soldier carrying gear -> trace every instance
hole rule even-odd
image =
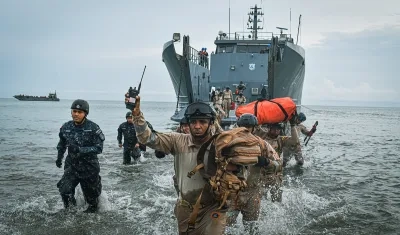
[[[246,103],[246,97],[242,95],[244,94],[241,92],[240,92],[238,96],[237,95],[235,101],[238,105],[242,105]]]
[[[267,130],[259,125],[254,132],[254,133],[264,139],[273,147],[280,157],[282,153],[284,147],[294,147],[299,145],[299,141],[295,125],[296,116],[295,115],[290,119],[291,131],[291,136],[281,136],[281,132],[283,128],[283,123],[278,123],[268,124]],[[282,192],[281,188],[283,177],[283,169],[280,169],[276,174],[272,174],[268,169],[261,169],[261,178],[262,182],[266,189],[270,191],[271,195],[271,199],[274,203],[275,201],[280,202],[282,201]],[[283,158],[283,168],[285,165],[285,161]]]
[[[215,114],[212,109],[208,104],[201,102],[196,102],[191,104],[186,108],[185,115],[189,122],[190,134],[176,133],[177,132],[166,133],[152,132],[148,126],[140,109],[140,97],[136,97],[136,107],[132,111],[133,117],[133,121],[139,141],[149,147],[170,154],[174,156],[174,166],[175,174],[177,179],[179,195],[174,211],[178,222],[179,233],[196,234],[223,234],[226,226],[226,218],[224,209],[218,209],[219,205],[209,190],[203,190],[207,182],[202,176],[198,175],[188,178],[187,173],[195,167],[197,162],[197,154],[201,145],[211,137],[212,126],[215,119]],[[189,222],[189,217],[194,209],[194,205],[202,192],[201,208],[197,208],[197,218],[193,224]]]
[[[226,87],[226,90],[222,92],[223,96],[222,94],[223,105],[224,111],[226,116],[224,117],[229,118],[229,114],[231,103],[233,99],[232,91],[231,91],[229,87]]]
[[[300,166],[304,164],[304,159],[302,153],[301,145],[300,144],[290,148],[284,148],[283,151],[283,155],[284,163],[285,167],[287,163],[291,158],[294,154],[296,162]],[[300,131],[304,135],[308,136],[312,134],[317,130],[313,126],[313,129],[309,130],[301,123],[305,121],[306,121],[306,116],[304,113],[300,112],[297,117],[296,122],[296,128],[299,136]]]
[[[256,234],[257,230],[257,226],[255,224],[259,217],[261,197],[261,185],[260,183],[261,169],[267,169],[272,174],[276,173],[282,166],[282,162],[279,156],[269,143],[264,141],[264,147],[262,151],[266,158],[264,164],[259,164],[252,166],[248,166],[248,168],[247,187],[238,193],[238,202],[229,208],[227,221],[229,226],[233,226],[236,222],[237,215],[241,212],[243,216],[243,223],[248,234]],[[258,125],[258,119],[252,114],[242,114],[237,122],[237,126],[247,128],[252,133]]]
[[[90,206],[83,212],[92,213],[98,211],[98,199],[102,190],[101,178],[99,174],[100,168],[97,155],[103,152],[103,143],[105,138],[99,126],[86,118],[89,112],[89,104],[84,100],[77,99],[72,103],[71,108],[72,121],[66,122],[60,129],[59,136],[60,140],[57,146],[58,154],[56,162],[56,166],[61,168],[62,164],[62,160],[67,149],[68,149],[68,154],[65,161],[64,169],[64,173],[61,179],[57,184],[61,196],[66,209],[72,205],[76,205],[76,201],[74,195],[76,186],[80,184],[86,201]]]
[[[311,131],[313,131],[313,134],[316,130],[316,128],[314,128],[314,130],[309,130],[301,123],[305,121],[306,121],[306,115],[304,113],[300,112],[298,115],[296,122],[296,126],[298,131],[307,136],[309,135]]]
[[[118,132],[117,138],[118,144],[120,148],[124,147],[123,154],[123,163],[124,165],[131,164],[131,159],[133,158],[135,162],[140,158],[141,154],[140,147],[142,147],[142,150],[144,145],[140,146],[140,145],[136,136],[136,132],[133,124],[132,117],[132,113],[127,111],[126,116],[126,122],[124,122],[119,126],[117,130]],[[122,144],[122,134],[124,138],[124,142]]]

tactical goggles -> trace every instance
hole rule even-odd
[[[188,106],[186,111],[185,114],[185,115],[189,117],[194,116],[207,116],[212,117],[211,108],[205,104],[204,105]]]

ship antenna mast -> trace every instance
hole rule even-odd
[[[255,40],[258,39],[258,35],[257,34],[259,29],[263,29],[263,27],[258,26],[258,23],[261,22],[261,19],[257,17],[260,16],[264,15],[265,14],[261,12],[261,8],[258,8],[256,4],[254,8],[249,8],[253,11],[251,11],[248,13],[249,17],[248,22],[248,29],[251,29],[252,34],[252,38]],[[252,26],[249,26],[249,22],[251,24],[252,22]],[[252,15],[252,19],[251,17]]]
[[[229,20],[228,18],[229,24],[229,30],[228,37],[230,40],[230,0],[229,1],[229,17],[228,15]]]
[[[301,19],[301,14],[299,17],[298,31],[297,33],[296,46],[298,42],[299,31],[300,33]]]
[[[291,7],[290,9],[290,38],[291,36]]]

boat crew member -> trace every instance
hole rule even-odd
[[[225,91],[223,91],[223,97],[222,95],[223,102],[223,106],[226,116],[224,117],[229,118],[229,113],[231,105],[233,98],[232,92],[229,87],[226,87]]]
[[[135,162],[140,158],[141,154],[140,144],[139,143],[137,139],[135,130],[132,119],[132,113],[127,111],[126,116],[126,122],[123,122],[117,129],[118,133],[117,137],[118,145],[121,149],[123,146],[123,163],[124,165],[131,164],[131,159],[133,158]],[[124,141],[122,144],[122,135],[124,137]]]
[[[235,101],[238,105],[242,105],[246,103],[246,98],[241,91],[238,96],[237,95]]]
[[[266,86],[263,86],[262,90],[261,91],[261,98],[263,99],[267,99],[267,91]]]
[[[229,226],[233,226],[236,222],[237,217],[240,212],[242,213],[243,224],[248,234],[257,234],[257,227],[255,224],[259,217],[260,212],[261,192],[261,182],[260,180],[262,168],[265,174],[274,175],[282,168],[282,161],[276,151],[272,147],[272,146],[265,141],[265,146],[262,150],[267,158],[268,163],[261,167],[257,165],[252,166],[248,166],[249,175],[247,177],[247,186],[244,190],[239,192],[238,197],[238,203],[228,209],[227,218],[227,222]],[[258,119],[252,114],[242,114],[236,123],[238,127],[246,127],[252,134],[254,131],[256,126],[258,126]]]
[[[281,132],[283,129],[283,123],[276,123],[267,125],[267,129],[260,126],[257,127],[254,134],[264,139],[273,147],[280,157],[281,157],[284,146],[289,148],[299,144],[299,142],[295,125],[295,120],[296,116],[292,116],[294,117],[290,120],[291,130],[291,136],[281,136]],[[264,186],[267,191],[269,190],[271,195],[271,199],[274,203],[275,201],[280,202],[282,201],[282,192],[281,188],[283,177],[283,170],[282,168],[275,174],[270,174],[270,172],[262,169],[261,173],[262,173],[261,179]]]
[[[237,87],[239,93],[244,91],[246,88],[245,83],[244,85],[243,81],[240,81],[239,85]]]
[[[213,197],[211,190],[203,190],[208,183],[199,173],[190,178],[186,175],[197,165],[197,155],[201,145],[211,138],[211,127],[215,119],[215,114],[212,108],[208,104],[201,102],[194,102],[187,107],[185,113],[185,117],[188,118],[190,134],[176,133],[177,132],[165,133],[152,132],[148,126],[140,109],[140,99],[138,95],[136,102],[136,106],[132,112],[134,124],[139,141],[147,146],[167,153],[171,153],[174,157],[174,168],[178,184],[179,196],[174,210],[178,224],[179,234],[223,234],[226,226],[226,208],[218,209],[219,204]],[[197,216],[193,226],[189,226],[189,217],[201,193],[201,206],[197,212]],[[126,98],[125,102],[129,102]]]
[[[99,174],[100,167],[97,155],[102,153],[105,137],[100,128],[97,124],[86,118],[89,113],[89,105],[87,101],[79,99],[72,102],[71,109],[72,121],[64,123],[60,129],[59,136],[60,140],[57,146],[58,154],[56,162],[56,166],[61,168],[62,164],[62,160],[67,149],[68,151],[64,166],[64,173],[61,179],[57,184],[60,193],[65,207],[68,208],[72,205],[76,205],[76,201],[74,195],[76,186],[80,184],[86,201],[90,206],[83,212],[90,213],[97,212],[98,208],[98,199],[102,190],[101,178]]]

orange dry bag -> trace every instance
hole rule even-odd
[[[289,120],[294,114],[296,110],[296,105],[293,100],[289,97],[283,97],[281,98],[277,98],[270,100],[260,100],[254,101],[246,105],[242,105],[237,107],[235,114],[238,119],[242,114],[247,113],[254,114],[257,118],[259,124],[268,124],[281,122]]]
[[[235,110],[235,102],[231,102],[230,109],[231,110]]]

